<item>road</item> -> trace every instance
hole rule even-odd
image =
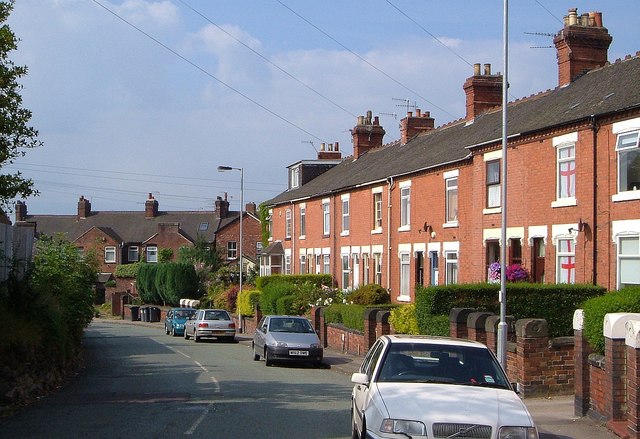
[[[86,367],[78,377],[58,392],[0,422],[0,437],[59,438],[240,438],[250,437],[273,438],[299,437],[314,438],[350,438],[350,377],[327,369],[299,366],[266,367],[263,361],[253,362],[250,347],[242,343],[195,342],[168,336],[157,328],[120,324],[116,322],[96,321],[87,329],[85,337]]]

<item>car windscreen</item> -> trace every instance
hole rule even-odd
[[[230,317],[228,313],[224,311],[206,311],[204,315],[204,320],[230,320]]]
[[[382,359],[382,363],[378,375],[378,382],[415,382],[474,385],[503,388],[510,388],[508,380],[494,356],[485,348],[469,346],[419,343],[396,343],[391,345],[387,353]]]
[[[308,320],[299,318],[271,318],[269,325],[269,332],[279,332],[302,333],[316,333]]]

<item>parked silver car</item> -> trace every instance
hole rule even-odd
[[[292,361],[309,362],[319,366],[322,362],[323,356],[323,350],[316,332],[307,318],[295,316],[269,316],[262,317],[255,332],[252,344],[254,362],[264,357],[266,366],[271,366],[274,361]]]
[[[235,340],[236,326],[231,316],[227,311],[220,309],[200,309],[191,317],[185,322],[184,338],[188,340],[191,336],[197,343],[203,338],[215,338],[232,342]]]

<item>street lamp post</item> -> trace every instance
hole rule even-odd
[[[239,230],[239,291],[238,295],[241,293],[243,284],[243,220],[244,198],[243,167],[218,166],[218,171],[221,172],[236,170],[240,171],[240,192],[241,196],[240,203]],[[242,333],[242,319],[240,309],[236,300],[236,306],[238,317],[239,332]]]

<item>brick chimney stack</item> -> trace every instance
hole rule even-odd
[[[557,51],[559,86],[567,85],[584,73],[589,70],[600,67],[607,63],[608,57],[608,49],[612,41],[612,37],[602,23],[602,12],[596,12],[583,13],[579,16],[576,8],[572,8],[564,18],[564,28],[555,36],[553,41]]]
[[[341,153],[339,150],[339,143],[335,141],[335,144],[330,143],[325,146],[325,143],[321,143],[320,150],[317,154],[317,160],[328,160],[341,159]]]
[[[245,212],[252,214],[254,216],[256,216],[256,205],[254,202],[250,202],[245,204]]]
[[[481,65],[477,62],[474,66],[474,75],[466,80],[463,87],[466,95],[466,120],[472,120],[477,116],[496,106],[500,106],[502,102],[502,92],[503,78],[501,74],[491,75],[491,64],[484,64],[484,74],[481,73]]]
[[[77,212],[78,219],[84,219],[90,216],[91,212],[91,204],[88,200],[83,197],[85,196],[80,196],[78,203]]]
[[[27,214],[27,207],[26,202],[24,202],[19,200],[16,202],[15,209],[15,221],[17,222],[21,222],[26,220]]]
[[[229,203],[227,200],[227,195],[225,192],[225,196],[223,201],[222,197],[218,196],[216,201],[215,204],[215,217],[218,219],[223,219],[227,217],[229,210]]]
[[[379,125],[379,119],[377,115],[372,121],[372,112],[367,110],[367,116],[359,116],[358,118],[357,125],[351,130],[354,152],[354,158],[357,158],[372,149],[382,146],[385,133],[383,127]]]
[[[154,199],[152,193],[148,193],[148,198],[145,203],[145,218],[155,218],[158,214],[158,209],[159,205],[158,201]]]
[[[400,124],[401,144],[404,145],[411,139],[417,135],[434,129],[434,119],[431,117],[429,112],[421,113],[421,109],[416,109],[416,114],[414,117],[413,112],[408,112],[406,117],[401,120]]]

